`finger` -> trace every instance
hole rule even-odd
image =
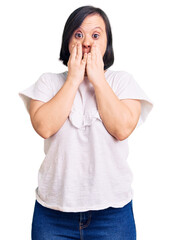
[[[95,60],[96,56],[96,46],[97,45],[93,44],[91,50],[91,57],[93,61]]]
[[[84,53],[84,56],[81,62],[83,63],[81,64],[86,64],[87,60],[87,55],[88,57],[87,53]]]
[[[77,51],[76,58],[80,60],[82,59],[82,48],[81,43],[78,43],[77,46]]]
[[[96,54],[97,60],[103,62],[103,57],[99,47],[97,45],[96,50]]]
[[[73,46],[72,44],[71,58],[74,59],[75,59],[77,51],[76,46],[76,42]]]
[[[97,47],[96,50],[97,57],[98,57],[102,58],[102,54],[101,53],[100,48]]]
[[[91,54],[90,51],[87,55],[87,64],[91,64]]]

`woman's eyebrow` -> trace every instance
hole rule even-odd
[[[97,29],[97,28],[101,30],[102,31],[104,30],[100,27],[96,27],[91,30],[93,30]]]
[[[90,31],[92,31],[96,29],[100,29],[103,33],[103,29],[100,27],[98,26],[94,28]],[[85,30],[81,27],[80,27],[77,29],[75,30],[81,30],[79,29],[83,30]]]

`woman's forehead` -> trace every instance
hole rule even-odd
[[[98,29],[102,31],[105,31],[105,24],[103,19],[100,15],[96,14],[94,15],[88,15],[84,20],[79,28],[81,28],[83,30],[94,30]]]

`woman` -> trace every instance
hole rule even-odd
[[[135,128],[143,122],[152,108],[151,102],[130,73],[123,71],[113,71],[108,69],[114,62],[111,27],[107,16],[101,9],[90,6],[85,6],[77,9],[70,15],[64,28],[60,57],[64,64],[68,67],[68,71],[61,73],[43,73],[35,83],[25,90],[19,93],[24,102],[29,113],[33,127],[38,134],[45,139],[44,144],[45,158],[39,170],[38,186],[36,190],[36,198],[32,226],[32,240],[38,240],[91,239],[132,240],[136,239],[136,230],[132,204],[132,191],[131,186],[132,174],[126,160],[128,155],[128,138]]]

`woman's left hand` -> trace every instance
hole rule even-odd
[[[96,85],[100,84],[101,81],[104,81],[105,78],[104,73],[104,64],[102,56],[99,47],[95,45],[93,45],[90,53],[88,53],[87,59],[86,70],[88,78],[91,83],[96,86]]]

